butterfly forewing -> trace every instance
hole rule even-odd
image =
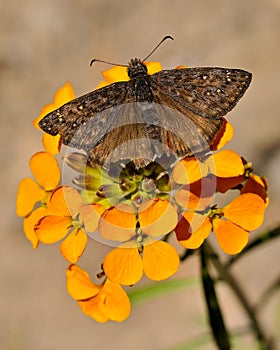
[[[96,145],[95,139],[100,140],[99,134],[103,130],[105,131],[109,127],[113,120],[112,115],[103,113],[98,113],[116,106],[121,105],[126,102],[127,88],[126,90],[127,82],[118,82],[108,86],[91,92],[75,99],[65,104],[56,110],[48,114],[40,121],[39,126],[46,132],[54,136],[58,134],[61,134],[63,142],[66,146],[70,144],[74,147],[83,148],[83,144],[79,144],[83,139],[83,134],[78,139],[77,133],[87,132],[85,137],[89,137],[89,132],[93,140],[92,143]],[[91,118],[95,117],[94,125],[87,124],[93,119]],[[88,128],[91,127],[91,131],[86,129],[85,124]],[[86,145],[89,142],[85,141]]]
[[[202,67],[200,68],[190,68],[167,70],[161,71],[152,75],[153,89],[154,94],[164,103],[171,104],[175,107],[180,106],[198,115],[208,118],[220,118],[226,115],[229,111],[233,109],[237,102],[242,97],[249,85],[252,77],[251,73],[238,69],[232,69],[209,67]]]

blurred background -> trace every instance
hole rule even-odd
[[[153,299],[145,304],[135,306],[129,319],[123,323],[98,324],[84,314],[66,292],[64,275],[67,265],[60,254],[57,245],[40,247],[34,251],[22,232],[22,220],[15,215],[15,200],[18,182],[24,177],[32,175],[27,164],[31,155],[42,149],[40,132],[32,127],[32,122],[45,104],[51,103],[56,90],[69,80],[78,96],[90,91],[98,84],[101,78],[100,71],[110,67],[102,64],[88,65],[93,57],[124,64],[134,57],[144,58],[164,35],[172,35],[176,41],[166,41],[149,60],[160,61],[166,70],[178,65],[199,66],[217,66],[247,69],[253,73],[253,81],[248,91],[228,118],[235,128],[235,136],[229,147],[254,163],[256,172],[268,177],[271,201],[262,230],[269,229],[279,223],[280,193],[280,145],[279,110],[280,0],[257,0],[253,1],[233,0],[175,0],[168,2],[157,0],[144,1],[58,0],[0,1],[0,84],[1,128],[0,149],[2,166],[0,272],[0,348],[4,350],[95,349],[175,349],[186,340],[192,340],[208,332],[203,296],[198,286],[177,292],[167,296]],[[235,265],[234,272],[253,304],[279,273],[279,241],[274,241],[242,259]],[[233,329],[248,323],[235,298],[227,288],[221,286],[218,290],[228,326]],[[92,240],[80,265],[95,274],[108,248]],[[279,331],[279,298],[274,297],[259,316],[267,331],[275,335]],[[190,278],[198,275],[199,261],[192,257],[182,265],[176,278]],[[245,338],[234,348],[255,349],[252,338]],[[199,349],[205,350],[216,349],[210,341]]]

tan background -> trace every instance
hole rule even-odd
[[[153,55],[152,60],[160,60],[165,68],[171,68],[177,65],[200,66],[220,66],[244,68],[254,73],[254,79],[249,91],[229,117],[235,128],[236,133],[230,147],[255,163],[257,172],[267,175],[270,185],[271,204],[267,213],[264,228],[268,228],[279,222],[280,186],[279,182],[280,158],[279,98],[280,0],[260,0],[248,1],[240,0],[152,1],[50,0],[17,0],[6,2],[2,0],[0,6],[0,28],[1,184],[0,305],[0,348],[4,350],[95,349],[170,349],[174,346],[207,331],[202,296],[199,288],[189,289],[136,306],[128,320],[121,324],[112,323],[101,325],[84,316],[65,290],[64,272],[67,264],[58,252],[58,246],[41,246],[34,252],[22,232],[21,221],[15,214],[15,198],[17,185],[21,178],[30,175],[28,164],[29,157],[41,148],[40,133],[32,127],[32,119],[38,115],[42,106],[51,102],[55,91],[68,80],[72,83],[78,96],[93,89],[100,80],[100,70],[109,67],[97,64],[90,68],[88,64],[91,58],[96,57],[126,64],[131,57],[144,57],[165,34],[174,35],[175,42],[167,42]],[[279,274],[279,243],[275,242],[264,247],[241,261],[235,268],[252,301],[256,300],[263,290]],[[219,288],[229,326],[245,325],[246,321],[236,302],[226,288]],[[279,299],[274,298],[260,317],[269,332],[276,334],[279,329]],[[80,264],[95,273],[107,248],[90,241],[86,256]],[[197,276],[198,271],[198,261],[194,258],[181,266],[179,277]],[[245,346],[238,344],[236,348],[255,349],[249,339]],[[216,348],[209,343],[201,348],[207,350]]]

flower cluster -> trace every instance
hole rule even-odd
[[[187,249],[198,249],[213,230],[220,247],[226,254],[237,254],[247,245],[250,231],[257,229],[262,223],[265,210],[268,204],[266,180],[253,173],[253,166],[231,150],[219,150],[233,137],[233,128],[225,119],[222,130],[211,146],[211,152],[200,156],[184,158],[175,163],[169,159],[156,160],[141,168],[136,168],[133,162],[126,164],[116,163],[113,170],[107,171],[99,166],[89,166],[85,155],[81,153],[71,153],[63,156],[64,164],[77,173],[71,186],[62,183],[60,167],[55,155],[59,154],[61,146],[61,137],[43,134],[43,144],[45,151],[34,154],[30,160],[30,168],[35,179],[25,177],[19,184],[17,199],[17,214],[24,218],[23,227],[26,237],[36,249],[39,243],[49,244],[61,241],[60,250],[63,256],[70,264],[66,272],[67,289],[72,298],[76,300],[82,311],[99,322],[111,320],[120,322],[126,319],[130,312],[130,302],[123,286],[130,286],[139,282],[144,274],[151,280],[160,281],[168,278],[176,273],[179,267],[180,259],[177,251],[169,242],[169,237],[173,233],[179,243]],[[103,280],[98,285],[92,282],[87,272],[80,268],[77,263],[83,254],[89,237],[101,240],[114,247],[104,258],[99,276]],[[75,97],[72,86],[68,83],[56,92],[53,104],[45,106],[33,124],[37,128],[40,120],[48,113],[58,108]],[[117,81],[129,80],[125,67],[114,67],[102,73],[106,81],[100,83],[99,88]],[[223,194],[230,191],[237,195],[229,203],[218,206],[214,201],[215,192]],[[148,73],[152,74],[162,69],[160,63],[147,63]]]

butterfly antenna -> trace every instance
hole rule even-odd
[[[168,35],[166,36],[165,36],[147,56],[142,60],[142,62],[147,60],[157,49],[162,43],[168,39],[174,40],[174,38]]]
[[[96,62],[104,63],[115,66],[129,67],[126,65],[113,63],[98,59],[92,59],[90,63],[90,66],[92,66],[92,64]]]

